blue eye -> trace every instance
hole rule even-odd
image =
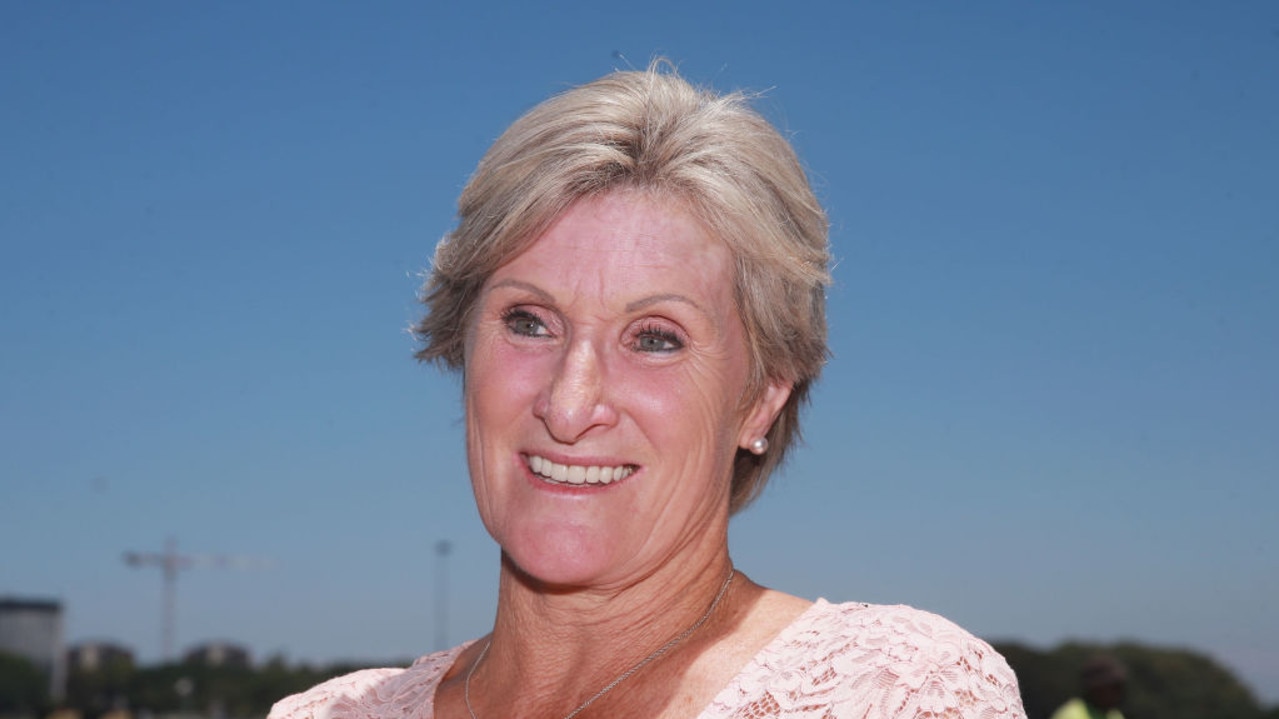
[[[636,349],[642,352],[662,353],[675,351],[684,347],[683,341],[674,333],[665,329],[654,327],[641,329],[636,338],[635,343]]]
[[[502,316],[502,320],[509,330],[516,335],[530,337],[542,337],[550,335],[544,322],[535,314],[527,310],[517,308],[506,311]]]

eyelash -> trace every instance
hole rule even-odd
[[[645,323],[636,330],[633,342],[634,348],[638,351],[646,353],[661,354],[674,352],[684,348],[685,344],[683,338],[677,333],[656,323]],[[549,329],[540,316],[529,310],[519,307],[514,307],[504,311],[501,315],[501,320],[510,332],[521,337],[538,338],[550,336]],[[642,343],[648,339],[656,339],[665,345],[659,348],[643,348]],[[520,323],[533,323],[537,327],[521,327]]]
[[[536,314],[526,309],[515,307],[504,311],[501,316],[502,321],[508,330],[519,336],[530,337],[543,337],[549,334],[545,322]],[[516,326],[521,321],[533,322],[546,333],[535,331],[527,331]]]
[[[654,324],[647,324],[640,327],[636,334],[636,348],[643,352],[663,353],[674,352],[684,347],[683,339],[676,333],[664,327]],[[639,347],[639,343],[647,338],[656,338],[669,345],[660,349],[644,349]]]

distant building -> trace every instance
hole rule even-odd
[[[67,663],[69,672],[96,672],[113,665],[122,665],[131,667],[135,664],[134,653],[129,649],[121,645],[105,641],[86,641],[72,646],[67,653]]]
[[[61,603],[55,600],[35,600],[6,597],[0,599],[0,650],[26,658],[49,677],[49,694],[56,702],[65,696],[66,676],[65,655],[63,647],[63,615]]]
[[[243,646],[227,642],[209,642],[198,646],[188,651],[184,657],[184,663],[215,667],[249,667],[251,663],[249,650]]]

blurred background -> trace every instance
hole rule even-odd
[[[402,661],[486,633],[495,607],[497,550],[478,521],[466,479],[458,380],[412,361],[416,292],[436,240],[452,226],[455,199],[479,157],[508,123],[548,94],[663,55],[699,85],[760,92],[756,106],[792,138],[832,219],[836,282],[829,294],[833,356],[805,418],[806,445],[732,530],[735,563],[756,580],[804,597],[910,604],[942,614],[1009,650],[1018,670],[1065,647],[1147,647],[1221,668],[1259,712],[1279,703],[1279,193],[1279,5],[1269,2],[659,3],[573,3],[5,3],[0,6],[0,650],[10,684],[33,667],[62,688],[87,651],[151,670],[170,694],[149,706],[250,715],[282,685],[260,689],[256,705],[207,707],[206,685],[179,691],[178,661],[279,671]]]

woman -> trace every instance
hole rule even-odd
[[[408,669],[372,669],[336,679],[276,704],[272,717],[405,717],[453,719],[524,717],[1024,717],[1013,674],[992,648],[939,617],[907,608],[813,602],[761,587],[733,567],[726,542],[730,516],[755,498],[798,434],[798,411],[825,358],[824,287],[828,279],[827,221],[790,146],[740,95],[716,96],[655,65],[644,72],[618,72],[553,98],[523,116],[489,149],[459,200],[459,226],[438,246],[425,296],[421,357],[463,372],[469,469],[480,516],[501,549],[498,612],[489,636],[421,659]]]

